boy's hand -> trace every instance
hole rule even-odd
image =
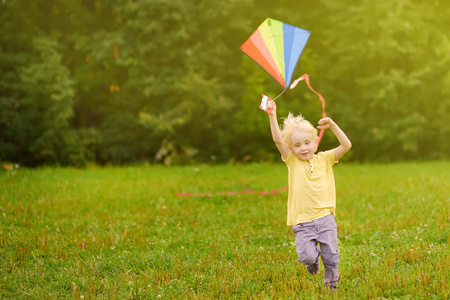
[[[268,100],[267,108],[266,112],[270,115],[276,115],[276,106],[275,102],[271,99]]]
[[[331,118],[327,117],[320,119],[318,123],[319,123],[318,129],[330,129],[337,125],[336,124]]]
[[[334,149],[335,159],[337,161],[341,158],[351,149],[352,145],[351,141],[350,141],[346,135],[332,119],[328,117],[326,117],[319,120],[319,124],[318,128],[321,129],[329,129],[332,131],[339,141],[340,145]]]

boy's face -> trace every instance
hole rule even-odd
[[[314,154],[316,151],[318,146],[317,142],[313,139],[311,134],[297,130],[292,133],[291,138],[291,146],[293,151],[297,157],[301,160],[306,161],[312,159]]]

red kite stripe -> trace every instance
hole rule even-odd
[[[284,87],[286,87],[284,80],[269,50],[268,49],[259,29],[252,34],[252,36],[241,46],[241,50],[245,53],[264,69],[277,81]]]

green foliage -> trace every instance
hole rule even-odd
[[[35,134],[34,138],[29,148],[30,152],[35,154],[36,159],[47,162],[64,162],[64,157],[61,157],[60,149],[64,149],[64,136],[69,131],[68,120],[72,115],[72,101],[74,94],[72,87],[72,83],[67,68],[61,64],[61,56],[57,50],[57,44],[54,38],[40,37],[33,40],[33,46],[40,55],[40,59],[34,63],[28,65],[20,70],[21,78],[21,83],[30,94],[27,93],[21,100],[29,109],[33,116],[28,120],[34,128]]]
[[[448,4],[440,0],[423,3],[417,0],[405,0],[390,2],[321,0],[313,3],[285,1],[225,1],[213,3],[201,0],[187,2],[179,0],[85,1],[38,0],[31,3],[15,0],[0,2],[0,17],[3,22],[0,33],[0,160],[30,165],[47,164],[84,164],[89,160],[101,163],[131,163],[137,161],[184,163],[196,161],[238,161],[279,159],[272,144],[266,115],[258,109],[261,92],[273,97],[282,90],[271,78],[240,51],[239,47],[266,17],[271,17],[310,30],[312,33],[294,77],[308,72],[314,88],[323,94],[327,102],[327,111],[352,139],[354,149],[347,159],[378,161],[425,159],[448,157],[450,149],[448,122],[441,122],[450,114],[449,37]],[[280,119],[290,112],[301,113],[314,123],[320,118],[320,108],[316,96],[301,83],[295,90],[287,92],[278,101]],[[336,146],[336,139],[327,133],[321,145],[323,149]]]
[[[219,195],[214,193],[248,190],[267,191],[286,186],[286,168],[281,162],[277,164],[251,164],[232,166],[197,165],[181,167],[152,166],[87,168],[82,170],[70,168],[39,168],[35,169],[13,168],[0,171],[0,297],[14,299],[28,298],[81,299],[130,299],[134,298],[161,299],[317,299],[329,297],[323,286],[323,264],[317,276],[310,276],[297,259],[292,228],[285,225],[287,192],[264,195],[257,194]],[[340,258],[340,287],[333,299],[448,299],[450,295],[449,234],[450,162],[374,165],[338,164],[335,168],[337,191],[337,217]],[[178,192],[211,193],[211,197],[175,197]]]
[[[450,124],[444,124],[440,121],[449,111],[447,70],[450,62],[449,50],[449,36],[437,28],[436,24],[443,20],[441,11],[435,21],[436,13],[426,7],[419,1],[404,0],[392,2],[382,2],[364,1],[361,5],[349,7],[344,2],[324,1],[328,9],[334,13],[322,30],[320,41],[321,47],[316,51],[317,76],[335,88],[329,93],[333,96],[330,110],[354,142],[354,150],[358,158],[368,160],[419,159],[447,156],[449,144],[444,136],[449,132]],[[327,60],[318,59],[322,54]]]
[[[70,130],[68,121],[72,116],[73,111],[72,106],[74,94],[72,81],[68,70],[62,63],[62,56],[60,52],[57,36],[43,34],[32,29],[33,35],[28,36],[28,42],[23,35],[19,35],[28,54],[16,54],[20,46],[15,37],[8,35],[4,36],[4,41],[8,43],[13,40],[12,44],[2,47],[1,59],[9,67],[1,82],[3,92],[1,99],[2,114],[0,121],[4,126],[1,133],[0,159],[15,161],[26,164],[49,163],[67,163],[64,153],[67,147],[64,138]],[[26,24],[25,15],[18,13],[15,17]]]

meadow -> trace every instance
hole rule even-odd
[[[340,287],[335,294],[328,294],[322,284],[323,265],[318,275],[312,276],[298,263],[292,229],[286,225],[286,191],[266,194],[248,192],[279,190],[287,185],[287,169],[282,163],[235,165],[203,165],[174,167],[150,166],[28,169],[19,167],[0,171],[0,296],[5,299],[325,299],[448,299],[450,295],[449,215],[450,207],[450,162],[433,162],[384,164],[339,164],[334,167],[337,187],[337,219],[340,254]],[[177,193],[193,193],[181,197]]]

